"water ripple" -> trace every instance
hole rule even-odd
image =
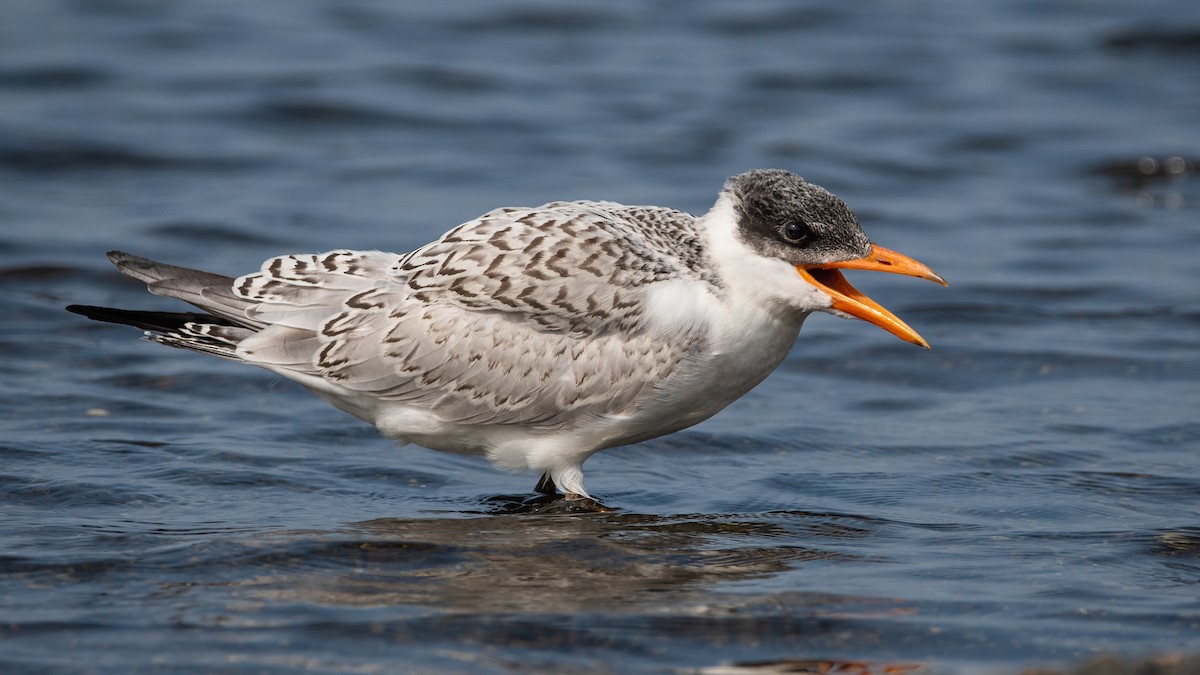
[[[1195,386],[1200,376],[1196,291],[1196,26],[1179,2],[947,3],[633,2],[564,6],[533,0],[385,4],[323,0],[194,3],[70,0],[5,6],[0,123],[0,338],[2,671],[140,671],[727,672],[839,669],[844,672],[1016,672],[1033,664],[1079,663],[1100,647],[1127,654],[1168,652],[1193,643],[1198,562]],[[247,271],[272,254],[350,246],[405,251],[494,206],[579,198],[664,204],[703,213],[728,174],[769,163],[797,171],[845,197],[872,237],[932,264],[952,280],[947,290],[879,274],[851,278],[931,340],[933,351],[916,350],[865,324],[813,316],[783,367],[726,412],[685,433],[600,453],[588,462],[589,486],[615,513],[525,508],[535,477],[497,472],[480,459],[399,446],[271,373],[147,344],[131,332],[64,313],[66,303],[172,307],[113,272],[101,254],[110,247],[218,271]]]

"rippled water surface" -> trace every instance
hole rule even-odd
[[[0,379],[0,669],[42,672],[1015,672],[1027,666],[1072,666],[1104,652],[1131,658],[1200,652],[1200,182],[1200,10],[1191,2],[521,2],[384,3],[330,0],[170,3],[129,0],[5,1],[0,33]],[[576,197],[662,204],[703,213],[726,176],[761,165],[789,168],[845,197],[874,239],[928,263],[952,281],[948,289],[888,275],[853,274],[855,283],[911,323],[935,346],[921,351],[861,322],[812,317],[788,360],[767,382],[714,419],[680,434],[602,453],[588,462],[589,486],[615,513],[516,513],[535,477],[498,473],[481,460],[401,447],[269,373],[141,342],[133,330],[88,322],[61,309],[68,303],[173,308],[113,271],[102,256],[108,248],[236,275],[274,254],[348,247],[407,250],[490,208]]]

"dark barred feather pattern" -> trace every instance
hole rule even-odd
[[[444,421],[477,424],[517,424],[557,428],[591,416],[628,413],[638,397],[666,379],[702,342],[700,334],[665,340],[647,331],[646,296],[648,285],[677,279],[704,283],[719,291],[691,215],[660,207],[629,207],[607,202],[554,202],[541,207],[497,209],[451,230],[438,240],[406,255],[374,251],[337,250],[316,255],[284,255],[266,261],[258,272],[237,279],[159,263],[118,252],[109,255],[123,273],[146,282],[152,292],[185,300],[212,314],[175,315],[177,319],[139,324],[154,341],[322,380],[349,400],[365,401],[346,407],[358,413],[381,402],[403,402],[426,408]]]

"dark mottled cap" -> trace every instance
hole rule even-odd
[[[726,183],[725,192],[731,196],[739,233],[744,243],[763,256],[780,258],[794,265],[827,263],[861,258],[869,253],[871,244],[853,213],[840,198],[788,171],[776,169],[759,169],[732,177]]]

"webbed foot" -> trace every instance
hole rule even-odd
[[[487,500],[491,505],[489,512],[501,514],[559,514],[582,513],[607,513],[617,510],[606,506],[592,498],[574,494],[563,495],[557,494],[539,494],[526,497],[513,495],[492,497]]]

